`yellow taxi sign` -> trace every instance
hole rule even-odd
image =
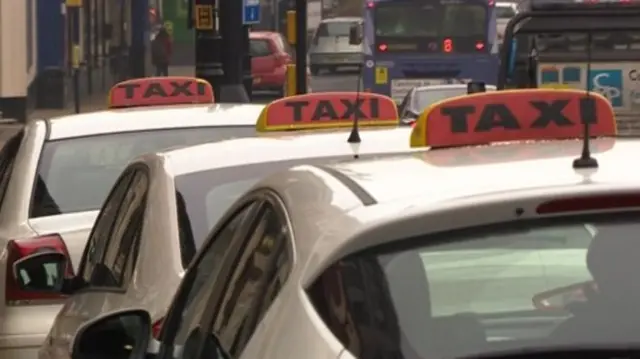
[[[327,129],[351,127],[356,117],[360,126],[396,126],[400,123],[396,103],[390,98],[380,94],[360,92],[323,92],[306,94],[282,98],[272,102],[263,109],[256,124],[256,131],[261,132],[320,129]]]
[[[412,131],[410,144],[412,148],[427,146],[431,148],[488,144],[499,142],[580,138],[583,134],[583,121],[590,123],[590,135],[595,136],[611,136],[617,133],[613,109],[609,101],[601,95],[592,93],[587,96],[584,91],[564,89],[521,89],[479,93],[452,98],[432,105],[420,115]]]
[[[185,104],[199,104],[214,103],[214,95],[213,90],[210,84],[204,80],[196,78],[172,76],[174,77],[155,77],[134,79],[121,82],[112,87],[108,96],[108,108],[124,108],[146,106],[155,106]]]

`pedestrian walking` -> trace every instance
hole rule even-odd
[[[156,70],[155,76],[168,76],[168,69],[172,53],[172,40],[170,35],[164,26],[162,26],[153,40],[151,44],[152,56],[152,62]]]

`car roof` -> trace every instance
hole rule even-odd
[[[498,7],[510,7],[515,8],[517,7],[517,3],[513,2],[503,1],[499,1],[494,4]]]
[[[157,153],[170,167],[173,175],[176,176],[218,168],[232,167],[254,163],[259,163],[309,158],[331,157],[352,154],[354,150],[352,145],[347,142],[350,130],[345,128],[337,131],[326,132],[318,131],[306,131],[286,133],[278,133],[256,137],[239,138],[193,146],[172,149]],[[359,132],[362,142],[357,151],[361,155],[381,153],[400,153],[412,151],[409,147],[409,136],[412,128],[406,127],[394,128],[388,129],[364,129]]]
[[[293,228],[303,234],[295,244],[303,265],[313,257],[315,262],[308,265],[311,278],[330,261],[370,246],[394,240],[394,236],[385,237],[376,242],[368,242],[357,235],[373,228],[381,228],[385,225],[394,226],[408,217],[440,212],[462,205],[466,208],[514,197],[515,193],[523,197],[544,198],[555,194],[609,192],[623,189],[640,188],[640,172],[627,170],[640,148],[640,140],[598,139],[591,146],[604,149],[594,154],[600,165],[596,173],[591,170],[574,170],[571,162],[581,154],[582,141],[560,141],[432,150],[384,157],[373,160],[354,160],[322,167],[314,166],[300,166],[267,177],[255,186],[273,189],[285,203]],[[464,158],[471,159],[467,164],[454,164]],[[328,227],[321,224],[332,223]]]
[[[435,91],[439,90],[456,89],[465,89],[467,88],[467,84],[443,84],[439,85],[429,85],[416,87],[416,91]],[[497,86],[491,85],[486,85],[486,88],[489,89],[495,90]]]
[[[49,120],[50,128],[49,140],[53,140],[112,133],[178,128],[218,126],[255,126],[256,121],[265,105],[253,104],[212,104],[210,105],[188,105],[153,107],[146,107],[110,110],[58,117]]]
[[[327,18],[322,20],[321,23],[331,23],[342,22],[346,22],[363,21],[363,17],[334,17],[332,18]]]
[[[266,39],[271,38],[277,35],[279,35],[280,34],[276,32],[264,31],[251,31],[249,34],[250,39]]]

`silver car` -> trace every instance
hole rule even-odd
[[[337,17],[322,20],[311,40],[309,55],[311,74],[318,75],[323,69],[333,73],[340,67],[361,67],[363,60],[363,47],[362,43],[355,45],[350,43],[350,30],[355,26],[362,27],[363,19],[358,17]]]
[[[409,91],[399,106],[399,111],[401,122],[405,124],[414,122],[420,115],[420,114],[430,106],[440,101],[467,94],[467,84],[447,84],[445,85],[436,85],[415,87]],[[486,85],[486,91],[495,91],[496,87],[493,85]]]
[[[86,264],[78,267],[89,233],[100,208],[121,171],[131,159],[144,153],[180,145],[194,145],[232,137],[251,136],[255,134],[254,124],[264,105],[181,105],[177,106],[150,107],[104,111],[43,120],[33,120],[23,127],[5,126],[8,132],[1,131],[0,142],[0,232],[0,292],[3,296],[0,306],[0,357],[4,359],[34,359],[66,297],[56,292],[36,293],[20,287],[15,274],[30,287],[54,282],[55,276],[50,267],[40,271],[14,273],[14,264],[42,250],[51,250],[67,254],[71,259],[67,269],[69,275],[80,269],[79,273],[88,273]]]

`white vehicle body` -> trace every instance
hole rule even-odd
[[[135,193],[130,201],[116,195],[109,196],[103,206],[103,213],[123,202],[128,204],[113,220],[108,216],[99,216],[82,259],[80,275],[90,279],[95,275],[84,271],[92,248],[102,248],[104,255],[98,254],[103,259],[92,265],[94,271],[101,264],[111,273],[125,273],[122,283],[101,287],[92,284],[72,295],[61,309],[39,354],[39,359],[69,359],[71,345],[79,329],[95,318],[106,314],[129,309],[141,308],[148,312],[156,326],[160,326],[191,257],[185,258],[184,237],[192,236],[194,241],[193,254],[219,219],[214,213],[223,214],[230,205],[264,175],[289,168],[289,162],[304,163],[329,157],[347,160],[353,156],[353,150],[346,140],[349,132],[345,129],[328,133],[276,133],[265,138],[251,137],[206,144],[145,155],[133,161],[124,171],[121,180],[128,172],[142,171],[145,179],[122,184],[119,179],[111,193]],[[409,127],[360,131],[364,142],[358,151],[362,156],[390,153],[402,153],[410,151],[406,140],[410,132]],[[135,240],[126,242],[126,237],[111,236],[108,243],[110,227],[102,222],[135,223],[138,229],[127,228],[119,233],[139,233]],[[139,254],[120,259],[108,253],[120,253],[125,256],[132,252]],[[229,184],[222,179],[232,176],[237,172],[243,172]],[[133,214],[137,207],[142,209],[138,219]],[[204,230],[197,230],[204,219],[206,223]],[[178,185],[191,177],[187,185]]]
[[[43,149],[48,143],[86,138],[92,136],[162,130],[211,128],[218,126],[252,126],[264,105],[191,105],[155,108],[142,108],[106,111],[75,115],[46,120],[32,120],[17,132],[4,146],[0,155],[0,175],[4,197],[0,199],[0,247],[2,251],[0,257],[0,291],[5,298],[6,279],[12,276],[7,260],[7,245],[11,240],[26,239],[49,234],[59,234],[66,246],[75,270],[77,270],[87,238],[98,212],[99,204],[92,210],[52,215],[32,216],[39,166],[43,160]],[[0,356],[4,359],[34,359],[62,305],[62,298],[54,300],[25,300],[16,302],[0,301]],[[69,180],[76,174],[61,172],[56,176],[68,176]],[[113,149],[113,157],[121,149]],[[96,193],[106,190],[101,188]]]
[[[356,295],[376,283],[374,271],[361,278],[364,287],[348,286],[356,277],[343,277],[337,288],[326,293],[313,291],[317,281],[337,262],[361,251],[407,239],[510,223],[559,219],[578,214],[598,215],[640,210],[640,204],[630,207],[586,211],[579,208],[560,213],[542,213],[541,205],[550,201],[597,196],[617,196],[636,195],[640,189],[640,172],[627,170],[640,146],[638,140],[599,139],[592,141],[593,156],[601,163],[598,169],[573,169],[572,162],[581,153],[582,141],[556,141],[445,149],[323,166],[300,166],[263,179],[233,205],[213,231],[189,269],[176,297],[181,299],[169,311],[177,319],[171,327],[165,327],[163,343],[158,359],[207,358],[218,348],[237,358],[370,358],[387,346],[386,336],[377,337],[378,330],[401,327],[413,330],[400,333],[403,351],[410,346],[418,357],[427,357],[431,346],[453,356],[474,354],[473,336],[448,330],[424,333],[426,316],[415,308],[433,301],[426,288],[396,270],[403,266],[402,256],[384,266],[385,274],[395,273],[397,281],[388,283],[392,290],[410,294],[402,298],[393,298],[398,311],[388,327],[384,324],[389,317],[388,313],[366,310],[367,305],[380,305],[379,298]],[[473,259],[474,251],[459,252],[469,257],[462,267],[477,275],[496,276],[486,271],[483,262],[487,257]],[[340,323],[325,322],[310,298],[328,296],[329,315]],[[210,264],[212,253],[218,253],[215,275],[204,283],[198,273]],[[577,256],[561,251],[550,251],[548,265],[558,264],[558,255],[563,255],[568,266]],[[511,340],[494,333],[483,339],[489,345],[499,347]],[[271,279],[260,280],[261,274],[249,281],[243,274],[250,267]],[[235,235],[222,247],[218,244],[222,234],[235,228]],[[440,259],[432,262],[431,272],[443,270],[445,257],[440,253]],[[588,273],[577,271],[562,281],[584,280]],[[355,318],[350,305],[360,305],[360,316],[369,313],[372,317]],[[364,328],[356,325],[374,318],[379,320]],[[582,228],[580,234],[591,240],[592,232]],[[544,322],[555,328],[558,318]],[[348,298],[360,298],[357,304],[344,301]],[[167,158],[188,154],[179,150]],[[225,248],[223,261],[219,262],[220,248]],[[450,295],[443,298],[455,303],[458,298]],[[199,289],[190,293],[194,282],[199,283]],[[468,322],[463,318],[453,318],[459,324]],[[331,329],[342,333],[342,342]],[[495,310],[490,306],[476,310]],[[434,258],[423,256],[423,262]],[[525,263],[534,259],[523,257]],[[256,322],[244,322],[252,317]]]

